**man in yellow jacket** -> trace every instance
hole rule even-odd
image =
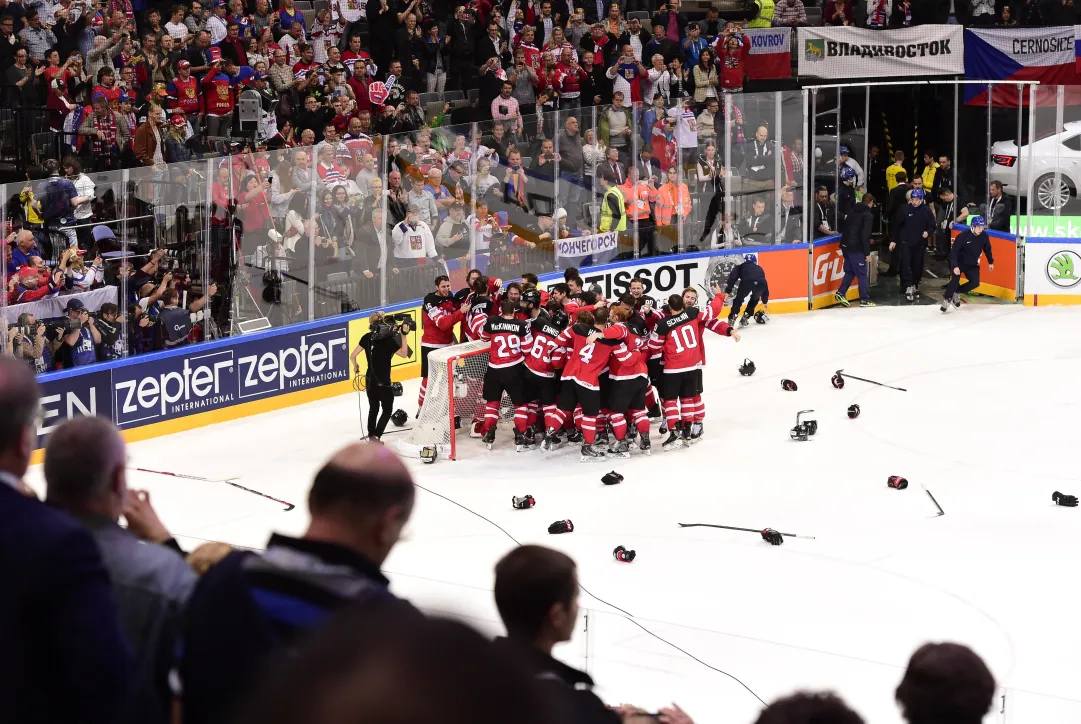
[[[898,184],[896,176],[899,171],[904,171],[904,152],[900,150],[894,151],[894,162],[886,170],[886,180],[888,191],[892,191]]]
[[[627,219],[626,206],[623,194],[610,168],[606,166],[599,169],[598,177],[602,193],[602,197],[598,230],[603,234],[614,230],[617,234],[617,245],[622,247],[626,244],[633,249],[633,241],[626,240]]]
[[[775,12],[775,0],[755,0],[760,12],[747,24],[746,28],[768,28],[772,26]]]
[[[924,166],[921,174],[923,179],[923,188],[928,191],[934,188],[936,172],[940,168],[933,153],[926,151],[923,155]]]

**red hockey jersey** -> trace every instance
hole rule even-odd
[[[563,331],[556,341],[561,347],[568,348],[567,360],[562,379],[574,381],[588,389],[599,390],[599,376],[608,369],[612,356],[624,362],[629,360],[632,354],[625,344],[619,340],[601,339],[595,342],[589,342],[588,336],[601,330],[581,324],[576,324]]]
[[[702,331],[712,322],[719,317],[724,300],[723,295],[718,295],[704,311],[694,306],[661,319],[655,327],[649,341],[649,348],[652,353],[661,350],[665,374],[700,369],[703,361],[702,344]],[[714,330],[728,337],[731,333],[731,329],[726,323]]]
[[[216,68],[211,68],[202,81],[204,88],[204,105],[203,109],[208,115],[217,116],[227,115],[234,110],[235,102],[233,91],[233,79],[228,75],[221,72]]]
[[[471,306],[463,334],[467,340],[473,340],[480,339],[483,326],[491,314],[494,306],[488,297],[480,296],[474,296],[469,302]]]
[[[526,359],[526,366],[530,371],[539,376],[549,378],[557,377],[565,365],[566,359],[566,350],[557,343],[561,330],[554,326],[548,316],[543,313],[531,321],[531,328],[533,336],[533,342]]]
[[[427,347],[444,347],[456,343],[453,330],[455,325],[462,321],[463,315],[455,301],[450,297],[443,297],[433,292],[426,295],[423,301],[422,332],[421,345]]]
[[[641,318],[636,315],[624,323],[615,324],[606,329],[604,335],[606,339],[617,339],[622,341],[632,353],[631,357],[624,360],[614,355],[610,363],[609,376],[611,380],[626,380],[648,377],[646,358],[643,354],[647,345],[649,332]]]
[[[529,324],[523,320],[515,319],[508,319],[501,317],[489,317],[481,329],[481,338],[491,341],[489,356],[488,367],[496,369],[508,368],[522,363],[533,341]]]

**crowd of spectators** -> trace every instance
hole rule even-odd
[[[612,230],[620,237],[616,252],[564,262],[579,266],[700,248],[795,242],[836,232],[826,218],[842,202],[831,180],[849,158],[815,158],[805,171],[801,107],[796,102],[778,129],[774,104],[743,92],[749,43],[744,29],[807,23],[804,0],[760,0],[735,8],[689,13],[675,2],[583,3],[472,0],[462,6],[420,0],[338,1],[298,5],[295,0],[217,0],[148,7],[126,0],[0,1],[0,70],[3,97],[19,128],[39,130],[32,116],[56,134],[58,157],[30,166],[27,184],[6,204],[5,303],[12,306],[72,294],[66,319],[36,320],[33,307],[9,316],[4,348],[46,370],[139,353],[234,333],[239,320],[264,317],[275,325],[422,296],[432,274],[423,265],[462,269],[493,264],[497,275],[557,269],[556,240]],[[931,22],[938,4],[870,0],[867,5],[829,2],[821,12],[824,22],[881,25]],[[828,190],[803,229],[803,189],[825,178]],[[85,291],[117,287],[107,309],[78,310]],[[74,356],[65,340],[76,315],[85,317]],[[160,322],[163,312],[184,322],[171,337]],[[120,319],[124,339],[103,333]],[[958,17],[986,13],[957,5]],[[857,195],[872,182],[856,178]]]
[[[10,358],[0,358],[0,553],[8,578],[0,593],[0,691],[10,721],[111,723],[340,722],[467,722],[693,724],[692,715],[716,720],[716,712],[685,712],[676,704],[652,713],[632,705],[608,706],[592,692],[593,678],[553,657],[553,649],[573,636],[579,611],[579,575],[574,561],[563,553],[533,544],[512,549],[494,567],[494,598],[506,635],[491,642],[463,624],[428,617],[392,593],[381,567],[413,512],[415,490],[409,470],[390,449],[375,443],[355,443],[336,452],[316,474],[307,497],[311,521],[298,537],[274,533],[261,553],[208,542],[188,555],[160,521],[146,491],[128,489],[126,446],[118,430],[102,417],[78,417],[51,430],[44,454],[44,503],[23,482],[37,434],[38,391],[31,369]],[[916,650],[895,693],[908,724],[978,724],[991,706],[997,686],[985,663],[967,647],[940,642]],[[757,718],[758,724],[859,724],[863,720],[833,694],[800,693],[773,701]]]

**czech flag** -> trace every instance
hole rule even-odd
[[[1075,30],[1073,26],[1056,26],[1052,27],[964,30],[964,65],[966,78],[972,80],[1036,80],[1040,82],[1036,97],[1038,106],[1055,105],[1055,85],[1075,86],[1081,84],[1075,47]],[[992,85],[992,103],[998,107],[1016,108],[1019,100],[1018,87],[1011,85]],[[971,105],[987,105],[987,88],[968,84],[965,88],[965,103]],[[1067,88],[1067,102],[1074,104],[1081,102],[1081,89]],[[1029,102],[1027,88],[1020,102],[1026,107]]]

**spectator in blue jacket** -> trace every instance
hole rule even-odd
[[[31,367],[13,358],[0,356],[0,563],[5,575],[0,590],[0,696],[4,709],[4,722],[81,722],[85,724],[113,724],[121,711],[128,689],[132,659],[118,621],[117,608],[100,553],[90,533],[72,517],[38,501],[22,483],[36,441],[40,394]]]
[[[954,241],[949,255],[951,274],[940,310],[944,313],[960,306],[960,293],[967,293],[977,288],[980,284],[980,276],[979,261],[981,254],[986,256],[990,270],[994,270],[994,263],[990,236],[985,232],[986,222],[983,216],[975,216],[971,222],[969,230],[962,231]],[[960,278],[962,274],[967,278],[967,282],[961,285]]]

